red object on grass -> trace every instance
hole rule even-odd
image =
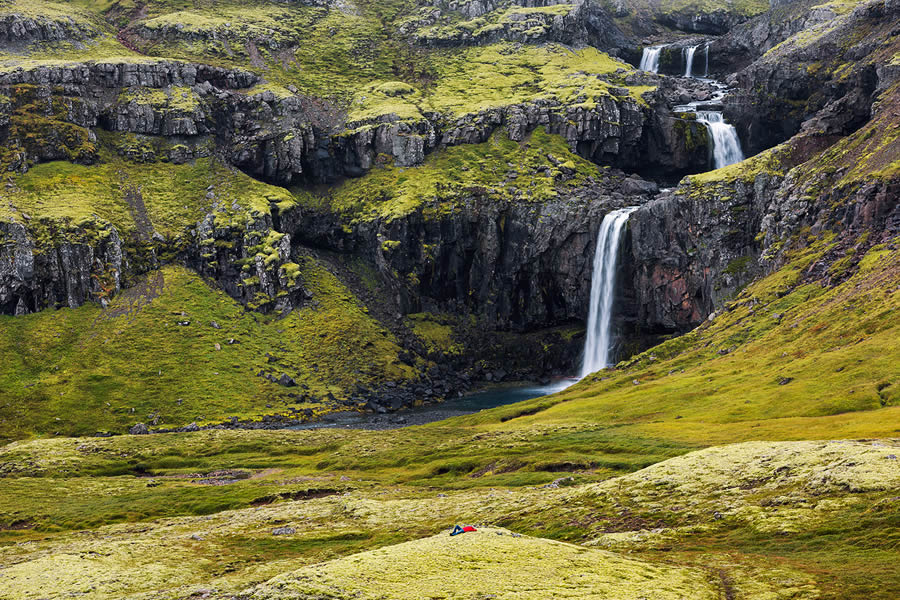
[[[462,528],[464,532],[472,532],[477,531],[474,527],[470,526],[466,526]]]

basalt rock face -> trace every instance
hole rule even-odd
[[[0,16],[0,43],[7,47],[21,47],[36,42],[85,41],[100,35],[99,29],[83,19],[70,17],[59,16],[55,18],[46,16],[30,16],[12,13]]]
[[[217,205],[191,230],[192,240],[186,254],[186,262],[199,273],[215,281],[225,292],[248,308],[264,312],[275,311],[285,313],[304,303],[310,296],[298,279],[297,264],[292,261],[291,235],[276,231],[270,215],[229,215],[225,208]]]
[[[803,24],[804,32],[773,49],[738,73],[732,80],[741,90],[726,109],[726,118],[739,129],[747,151],[752,154],[786,140],[800,129],[800,125],[831,103],[834,110],[844,113],[841,127],[837,134],[849,134],[868,120],[873,95],[879,88],[879,72],[884,78],[891,75],[881,66],[889,62],[897,48],[895,24],[900,16],[900,7],[882,0],[869,0],[845,15],[809,17]]]
[[[601,97],[594,106],[568,106],[556,100],[539,100],[488,110],[452,120],[437,114],[415,123],[386,117],[345,132],[317,121],[305,98],[253,90],[260,80],[250,72],[174,62],[152,61],[134,63],[92,63],[13,71],[0,75],[0,88],[9,95],[0,107],[0,133],[17,155],[11,166],[22,172],[38,161],[61,159],[90,164],[98,159],[97,131],[149,136],[167,141],[163,156],[134,156],[131,148],[117,148],[121,154],[140,160],[167,159],[178,164],[215,152],[250,175],[280,184],[326,181],[365,174],[381,156],[389,156],[396,166],[416,166],[438,147],[486,142],[501,127],[514,141],[524,141],[538,126],[564,137],[575,152],[594,161],[637,170],[655,162],[665,171],[702,167],[701,151],[684,152],[690,133],[655,115],[669,112],[664,96],[652,97],[652,107],[642,106],[623,88],[610,88],[613,95]],[[576,208],[571,231],[562,224],[565,206],[547,207],[547,215],[511,206],[495,208],[483,204],[462,220],[408,222],[408,236],[441,249],[436,257],[443,270],[428,274],[423,256],[419,267],[384,258],[385,268],[416,274],[423,289],[402,288],[403,306],[441,306],[458,310],[469,301],[449,294],[444,283],[474,291],[475,310],[503,327],[531,327],[580,317],[587,300],[572,290],[584,288],[584,265],[572,258],[594,242],[587,223],[599,224],[597,209]],[[213,213],[192,231],[188,261],[246,305],[268,310],[286,310],[303,302],[304,292],[281,266],[289,262],[291,231],[267,263],[249,265],[250,249],[281,233],[272,222],[222,226]],[[33,280],[21,275],[10,276],[29,311],[61,303],[60,294],[41,291],[59,278],[48,272]],[[499,280],[477,270],[462,275],[455,263],[479,254],[484,269],[501,255],[529,265],[542,253],[535,272],[513,270],[500,276],[503,291],[488,292]],[[527,221],[540,218],[556,222],[556,233],[570,239],[566,250],[550,249],[552,233]],[[403,240],[393,224],[382,232],[361,232],[367,252],[379,251],[378,234]],[[66,295],[65,304],[78,304],[96,296],[96,288],[67,286],[87,290]],[[502,240],[489,237],[500,222],[512,223]],[[95,272],[84,265],[78,269],[80,281],[88,281]],[[15,312],[19,301],[3,300],[6,312]],[[648,133],[648,128],[673,128],[671,134]],[[22,117],[36,112],[51,115],[31,121]],[[533,286],[525,281],[532,277],[552,282]],[[469,234],[479,240],[471,247],[463,242]],[[580,191],[580,201],[601,193]],[[643,151],[648,139],[654,140],[649,155]],[[91,252],[103,256],[106,250],[92,246]],[[31,292],[21,291],[29,280],[34,284]],[[542,239],[543,251],[531,240]],[[531,248],[517,255],[520,244]]]
[[[307,219],[295,233],[293,240],[316,247],[326,247],[362,256],[371,256],[378,271],[388,283],[399,310],[404,313],[431,312],[478,316],[491,329],[527,330],[584,320],[588,308],[593,256],[597,233],[604,214],[612,209],[647,201],[657,189],[652,183],[619,175],[610,182],[591,182],[561,199],[539,204],[517,201],[500,202],[474,195],[434,211],[425,206],[402,218],[361,223],[348,232],[329,214]]]
[[[746,67],[775,46],[798,32],[831,19],[836,15],[827,8],[813,8],[813,5],[821,4],[816,0],[800,0],[775,6],[769,11],[735,27],[726,34],[710,42],[710,68],[716,73],[734,73]]]
[[[15,71],[0,75],[0,88],[10,99],[0,104],[0,126],[18,111],[36,109],[51,113],[54,123],[39,135],[27,135],[41,125],[30,122],[0,130],[12,148],[21,146],[21,156],[15,166],[18,171],[43,160],[69,159],[88,164],[96,160],[95,130],[165,137],[173,144],[168,159],[178,162],[209,155],[211,146],[225,154],[229,162],[255,177],[283,185],[304,182],[331,182],[345,176],[360,176],[370,169],[379,155],[388,156],[399,166],[421,165],[427,153],[439,147],[484,142],[499,128],[507,128],[512,139],[521,140],[539,126],[565,137],[574,151],[591,160],[634,170],[648,164],[640,144],[648,126],[669,127],[672,123],[652,117],[661,107],[644,108],[623,88],[611,88],[612,95],[599,98],[595,106],[568,106],[555,99],[539,99],[458,117],[430,114],[418,121],[404,121],[391,114],[356,123],[322,123],[303,97],[253,90],[260,80],[250,72],[173,62],[99,63]],[[667,169],[679,143],[671,133],[657,132],[653,137],[673,145],[654,155]],[[46,142],[34,148],[33,139]],[[676,158],[679,168],[688,166]]]
[[[723,10],[704,14],[697,14],[692,11],[678,12],[657,16],[656,20],[663,24],[685,32],[719,35],[726,33],[746,18],[731,14]]]
[[[780,183],[780,178],[761,173],[751,181],[738,181],[717,188],[705,187],[700,194],[688,181],[672,192],[661,195],[633,213],[630,220],[631,236],[631,264],[625,280],[634,281],[636,306],[628,308],[642,328],[654,332],[684,331],[699,324],[729,297],[760,273],[757,262],[762,250],[756,239],[770,196]]]
[[[0,223],[0,314],[27,314],[48,307],[77,307],[91,300],[104,302],[120,290],[123,274],[127,267],[122,242],[115,227],[106,223],[78,223],[52,221],[48,219],[26,225],[13,222]]]
[[[298,97],[277,97],[271,92],[252,93],[251,86],[259,82],[257,75],[244,71],[181,63],[159,61],[143,63],[97,63],[14,71],[0,76],[0,88],[10,96],[9,113],[30,104],[51,112],[57,124],[53,131],[74,127],[83,129],[82,135],[89,141],[94,141],[94,129],[164,137],[180,146],[182,155],[169,157],[181,162],[210,152],[205,149],[211,144],[222,149],[232,163],[256,176],[281,183],[290,183],[303,172],[304,162],[318,142]],[[32,149],[21,162],[21,169],[31,162],[70,157]],[[47,148],[65,148],[65,144],[49,139]],[[17,137],[11,129],[7,137]]]
[[[653,332],[688,330],[724,307],[726,300],[755,278],[773,272],[791,260],[791,251],[802,250],[828,232],[831,237],[824,256],[803,269],[802,278],[824,285],[838,284],[851,273],[857,261],[872,245],[892,242],[900,232],[900,183],[894,170],[876,171],[895,160],[896,136],[891,127],[900,101],[896,84],[881,92],[871,110],[871,120],[848,136],[840,134],[847,113],[827,106],[805,124],[802,132],[764,156],[752,158],[728,174],[685,179],[676,190],[662,194],[633,213],[631,220],[631,265],[625,281],[634,281],[636,306],[630,308],[639,326]],[[845,259],[846,268],[828,267],[838,259]]]

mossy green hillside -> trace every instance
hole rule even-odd
[[[23,42],[6,44],[0,52],[0,71],[66,64],[74,62],[113,59],[130,62],[137,60],[144,61],[148,59],[134,52],[117,41],[114,30],[102,15],[114,3],[109,1],[93,2],[79,0],[64,2],[48,2],[41,0],[4,0],[0,5],[0,17],[12,21],[26,20],[31,23],[29,29],[40,28],[51,32],[51,39],[31,38],[32,32],[27,33]]]
[[[423,206],[426,213],[439,214],[474,197],[479,197],[498,202],[512,201],[542,203],[557,199],[591,180],[602,181],[608,168],[598,166],[574,154],[561,136],[547,134],[543,128],[538,128],[522,143],[511,141],[503,131],[496,132],[487,143],[446,147],[429,154],[422,166],[403,168],[388,164],[375,167],[363,177],[346,181],[321,195],[303,190],[295,190],[298,204],[310,208],[326,208],[344,215],[348,221],[380,219],[390,220],[402,217]],[[389,240],[384,250],[391,250]]]
[[[291,467],[316,448],[325,449],[364,432],[309,431],[301,432],[217,432],[95,440],[40,440],[8,446],[1,454],[5,466],[55,463],[55,478],[8,478],[0,502],[13,520],[55,511],[57,523],[66,523],[64,511],[82,518],[92,506],[103,511],[121,501],[121,511],[155,506],[190,512],[202,506],[214,514],[104,527],[76,533],[49,530],[38,521],[21,520],[19,528],[5,533],[7,539],[31,540],[28,544],[0,547],[6,587],[18,597],[51,597],[83,587],[91,598],[156,591],[155,597],[187,598],[199,590],[213,588],[224,598],[250,585],[284,574],[252,590],[262,597],[302,591],[326,579],[340,588],[349,572],[357,573],[355,589],[363,593],[393,585],[391,577],[415,565],[422,586],[451,580],[478,586],[489,573],[494,591],[521,583],[521,560],[538,570],[557,568],[548,584],[562,586],[571,572],[591,575],[599,564],[611,579],[589,579],[591,585],[647,583],[646,577],[631,579],[629,564],[658,581],[675,573],[700,575],[688,587],[740,590],[751,598],[765,598],[788,587],[796,597],[888,598],[898,574],[893,555],[899,525],[890,498],[900,484],[891,456],[896,455],[896,441],[760,443],[739,444],[692,453],[598,484],[556,488],[445,490],[374,486],[346,471],[330,470],[303,476]],[[178,447],[185,458],[248,465],[247,479],[221,486],[202,485],[203,476],[72,477],[80,465],[122,457],[153,447],[164,455]],[[254,508],[221,511],[222,503],[246,498],[251,487],[261,497]],[[449,538],[446,527],[458,522],[478,524],[479,534]],[[360,568],[388,561],[394,568],[366,570],[370,577],[359,579]],[[30,498],[64,496],[70,502],[31,504]],[[514,531],[574,542],[580,546],[516,535]],[[55,566],[53,579],[39,574]],[[501,524],[509,529],[498,530],[482,524]],[[488,551],[504,559],[486,561]],[[63,478],[66,464],[77,468]]]
[[[145,220],[153,230],[165,237],[185,237],[187,228],[192,227],[218,205],[217,212],[238,213],[254,218],[270,214],[274,206],[286,206],[292,203],[291,195],[281,188],[261,183],[213,159],[199,159],[192,164],[177,165],[163,162],[138,164],[111,157],[107,162],[88,166],[59,161],[38,164],[26,172],[13,177],[0,202],[0,220],[24,222],[24,217],[66,220],[76,223],[98,218],[114,225],[123,237],[128,237],[136,231],[136,219]],[[137,195],[142,201],[135,203]]]
[[[122,592],[143,579],[124,575],[159,554],[160,543],[175,557],[200,552],[216,561],[174,561],[165,573],[174,597],[186,597],[211,580],[228,591],[319,561],[426,535],[457,521],[488,522],[535,534],[637,553],[641,559],[674,561],[726,574],[729,585],[754,597],[770,585],[825,597],[883,598],[897,577],[894,449],[889,445],[822,443],[803,446],[752,444],[694,455],[581,491],[528,488],[569,474],[576,484],[601,481],[704,446],[742,440],[871,438],[897,436],[896,325],[893,321],[900,285],[897,251],[878,246],[859,256],[855,275],[831,289],[801,280],[809,265],[827,255],[829,237],[795,256],[785,268],[752,286],[714,322],[556,395],[426,426],[384,433],[340,430],[289,432],[220,431],[97,439],[52,439],[12,444],[0,456],[10,491],[4,511],[17,526],[4,535],[12,541],[45,537],[40,552],[24,563],[17,549],[14,585],[34,585],[28,577],[64,555],[74,557],[67,574],[97,573],[88,545],[107,543],[110,589]],[[341,477],[353,495],[285,503],[216,515],[212,520],[178,519],[173,530],[165,521],[141,533],[126,526],[96,532],[99,542],[50,531],[245,506],[307,489],[340,490]],[[173,476],[236,468],[259,475],[222,486],[206,486]],[[271,537],[272,529],[291,526],[300,537]],[[79,584],[57,577],[57,590]],[[123,541],[110,546],[110,534]]]
[[[290,449],[305,444],[303,432],[203,432],[190,436],[112,438],[91,443],[102,449],[83,456],[72,439],[11,446],[6,473],[25,475],[118,474],[137,468],[160,475],[174,472],[204,472],[222,468],[292,467],[307,476],[319,472],[339,472],[353,478],[392,484],[453,488],[536,485],[570,472],[581,482],[602,480],[702,446],[757,439],[829,439],[896,436],[900,384],[894,365],[898,338],[893,317],[900,292],[897,251],[876,247],[860,257],[856,273],[832,289],[798,282],[807,266],[823,254],[820,248],[798,257],[781,271],[748,288],[726,313],[689,335],[666,342],[614,370],[597,374],[558,394],[421,427],[398,430],[387,436],[380,432],[332,431],[301,452]],[[231,446],[243,447],[246,434],[256,436],[251,457],[229,455]],[[25,350],[35,343],[24,330],[5,328]],[[69,415],[62,411],[44,416],[51,427]],[[24,409],[15,414],[26,423],[35,413]],[[218,357],[215,364],[203,368],[224,373]],[[114,511],[103,518],[114,522],[123,518]],[[55,329],[45,328],[46,339],[55,340]],[[208,451],[196,453],[195,444],[208,445]],[[44,377],[64,377],[53,370]],[[59,352],[49,343],[45,353]],[[209,379],[221,385],[221,374]],[[27,432],[13,431],[10,436],[20,437]],[[280,321],[272,325],[286,331]]]
[[[487,46],[458,50],[436,51],[433,56],[435,80],[424,87],[416,82],[377,82],[365,87],[356,94],[351,104],[348,121],[356,122],[394,113],[402,120],[417,120],[427,113],[437,113],[452,118],[520,103],[544,100],[556,101],[568,108],[595,108],[599,99],[613,97],[645,104],[642,94],[653,88],[646,86],[626,86],[623,79],[634,68],[591,47],[575,50],[559,44],[527,45],[508,43],[500,43]]]
[[[0,378],[0,438],[20,438],[35,434],[87,434],[104,430],[122,432],[135,422],[154,422],[161,426],[180,426],[192,422],[217,422],[232,417],[249,420],[262,414],[279,413],[294,415],[296,410],[309,407],[319,411],[329,394],[342,399],[351,388],[416,377],[416,370],[397,359],[401,350],[391,335],[371,319],[352,294],[315,259],[306,256],[297,267],[299,281],[314,294],[315,303],[279,320],[247,312],[238,303],[181,267],[166,267],[115,298],[106,310],[90,303],[77,309],[49,310],[23,317],[2,317],[0,350],[5,367]],[[278,378],[285,372],[297,381],[299,388],[284,388],[256,374],[262,371]],[[302,392],[306,400],[288,396],[289,391]]]
[[[101,21],[93,10],[84,10],[90,4],[94,10],[102,3],[68,2],[54,2],[39,0],[3,0],[0,4],[0,18],[22,18],[36,21],[40,24],[53,24],[58,25],[65,29],[69,28],[83,33],[92,34]],[[81,3],[80,7],[73,6]]]
[[[149,55],[249,68],[280,84],[293,84],[303,92],[327,97],[346,96],[367,82],[396,80],[398,75],[414,79],[421,77],[425,66],[415,50],[397,39],[394,26],[397,16],[413,9],[415,2],[396,0],[385,2],[356,1],[352,10],[261,1],[250,2],[217,2],[214,7],[196,3],[154,2],[142,7],[129,2],[121,2],[106,15],[125,29],[130,43]]]
[[[574,408],[588,398],[600,395],[610,404],[603,418],[668,437],[678,431],[674,439],[689,440],[706,427],[704,437],[715,443],[730,439],[738,429],[754,435],[776,435],[788,439],[819,434],[814,425],[818,416],[835,424],[854,420],[852,413],[865,422],[880,411],[897,411],[897,376],[889,365],[898,351],[895,332],[890,316],[897,305],[897,251],[878,246],[858,257],[855,274],[839,286],[830,289],[816,282],[803,283],[802,276],[807,267],[824,256],[830,244],[824,240],[819,245],[794,252],[786,267],[745,289],[714,322],[639,355],[614,372],[598,374],[557,396],[562,403],[539,418],[550,418],[555,409],[577,421],[588,413]],[[635,424],[636,413],[656,415],[654,423]],[[895,429],[885,422],[884,435]],[[768,421],[777,412],[778,422]],[[633,403],[640,397],[640,409]],[[595,406],[591,414],[598,419]]]
[[[589,550],[581,546],[524,536],[513,537],[508,530],[483,528],[478,531],[451,538],[446,533],[355,555],[283,575],[246,593],[246,598],[276,600],[329,597],[338,599],[391,597],[398,599],[436,597],[458,599],[490,595],[528,599],[568,596],[589,599],[635,596],[651,592],[655,598],[683,598],[687,593],[693,598],[710,599],[719,598],[718,590],[702,570],[652,564],[598,550]],[[358,575],[371,572],[362,585]]]

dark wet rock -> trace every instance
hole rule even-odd
[[[726,118],[738,128],[746,151],[751,154],[784,141],[800,130],[801,124],[806,128],[818,128],[818,124],[806,122],[824,109],[832,111],[827,120],[831,130],[818,132],[824,134],[847,135],[867,121],[875,94],[889,86],[898,74],[880,64],[879,49],[890,43],[896,34],[891,24],[900,19],[900,7],[896,3],[866,2],[859,5],[850,13],[842,17],[815,11],[808,13],[804,21],[800,17],[793,29],[808,31],[797,39],[789,40],[756,59],[735,75],[732,81],[741,89],[726,108]],[[788,30],[773,37],[773,42],[789,34]],[[810,37],[812,42],[805,41],[804,36]]]

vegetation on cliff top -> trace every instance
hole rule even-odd
[[[323,195],[295,189],[299,205],[312,208],[326,207],[343,215],[348,222],[376,219],[393,220],[424,206],[426,212],[452,210],[453,205],[478,197],[500,202],[509,201],[543,203],[559,198],[592,180],[599,181],[607,178],[608,167],[600,167],[574,154],[561,136],[548,134],[540,126],[521,144],[510,140],[503,131],[496,132],[487,143],[445,147],[428,155],[423,166],[403,168],[388,164],[378,165],[363,177],[347,180]]]
[[[397,114],[401,120],[420,120],[425,113],[440,113],[451,118],[526,102],[554,101],[568,108],[595,108],[599,99],[614,97],[646,104],[641,95],[652,86],[625,86],[624,77],[634,69],[629,65],[593,48],[574,50],[558,44],[536,46],[508,43],[503,43],[477,48],[436,51],[433,56],[435,80],[419,90],[415,81],[374,83],[358,92],[351,103],[348,119],[352,124],[388,114]]]

